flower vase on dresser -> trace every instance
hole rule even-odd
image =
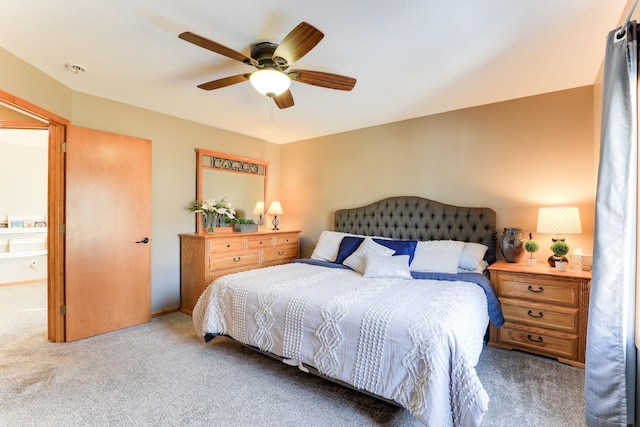
[[[215,219],[216,215],[204,212],[203,213],[202,215],[203,219],[203,232],[208,233],[213,233],[215,230]]]
[[[524,244],[525,240],[523,236],[523,230],[520,228],[509,227],[504,229],[503,234],[499,240],[499,248],[506,262],[513,263],[517,263],[521,261],[524,255]]]
[[[202,213],[202,232],[214,232],[215,228],[221,226],[222,219],[226,217],[230,219],[235,219],[235,210],[234,205],[223,198],[219,201],[211,198],[203,201],[194,200],[187,208],[189,211],[196,213]]]

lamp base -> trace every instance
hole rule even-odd
[[[279,230],[278,226],[279,224],[279,220],[277,216],[278,215],[274,215],[274,217],[272,221],[273,229],[271,230]]]

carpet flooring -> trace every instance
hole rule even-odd
[[[406,410],[302,372],[224,338],[219,338],[207,344],[196,338],[190,316],[178,313],[157,317],[149,323],[71,343],[59,344],[48,343],[46,336],[46,283],[0,287],[0,426],[369,426],[420,426]],[[584,372],[553,360],[524,353],[484,348],[477,372],[491,399],[482,426],[511,426],[515,425],[567,427],[584,426]]]

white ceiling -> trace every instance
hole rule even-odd
[[[628,0],[359,0],[270,0],[205,1],[201,0],[67,0],[63,2],[36,0],[4,1],[0,10],[0,46],[72,89],[278,143],[285,143],[478,105],[593,84],[603,58],[606,35],[618,23]],[[261,41],[278,42],[302,20],[325,32],[324,40],[291,67],[348,75],[358,80],[351,93],[291,82],[295,106],[281,111],[267,98],[257,93],[247,82],[212,91],[197,89],[199,83],[255,70],[251,67],[178,39],[179,32],[190,31],[248,55],[252,44]],[[81,64],[87,71],[74,77],[65,67],[65,63]]]

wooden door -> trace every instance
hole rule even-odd
[[[151,319],[150,253],[151,225],[151,141],[76,127],[68,126],[66,144],[65,290],[66,320],[66,341],[71,341],[147,322]]]

